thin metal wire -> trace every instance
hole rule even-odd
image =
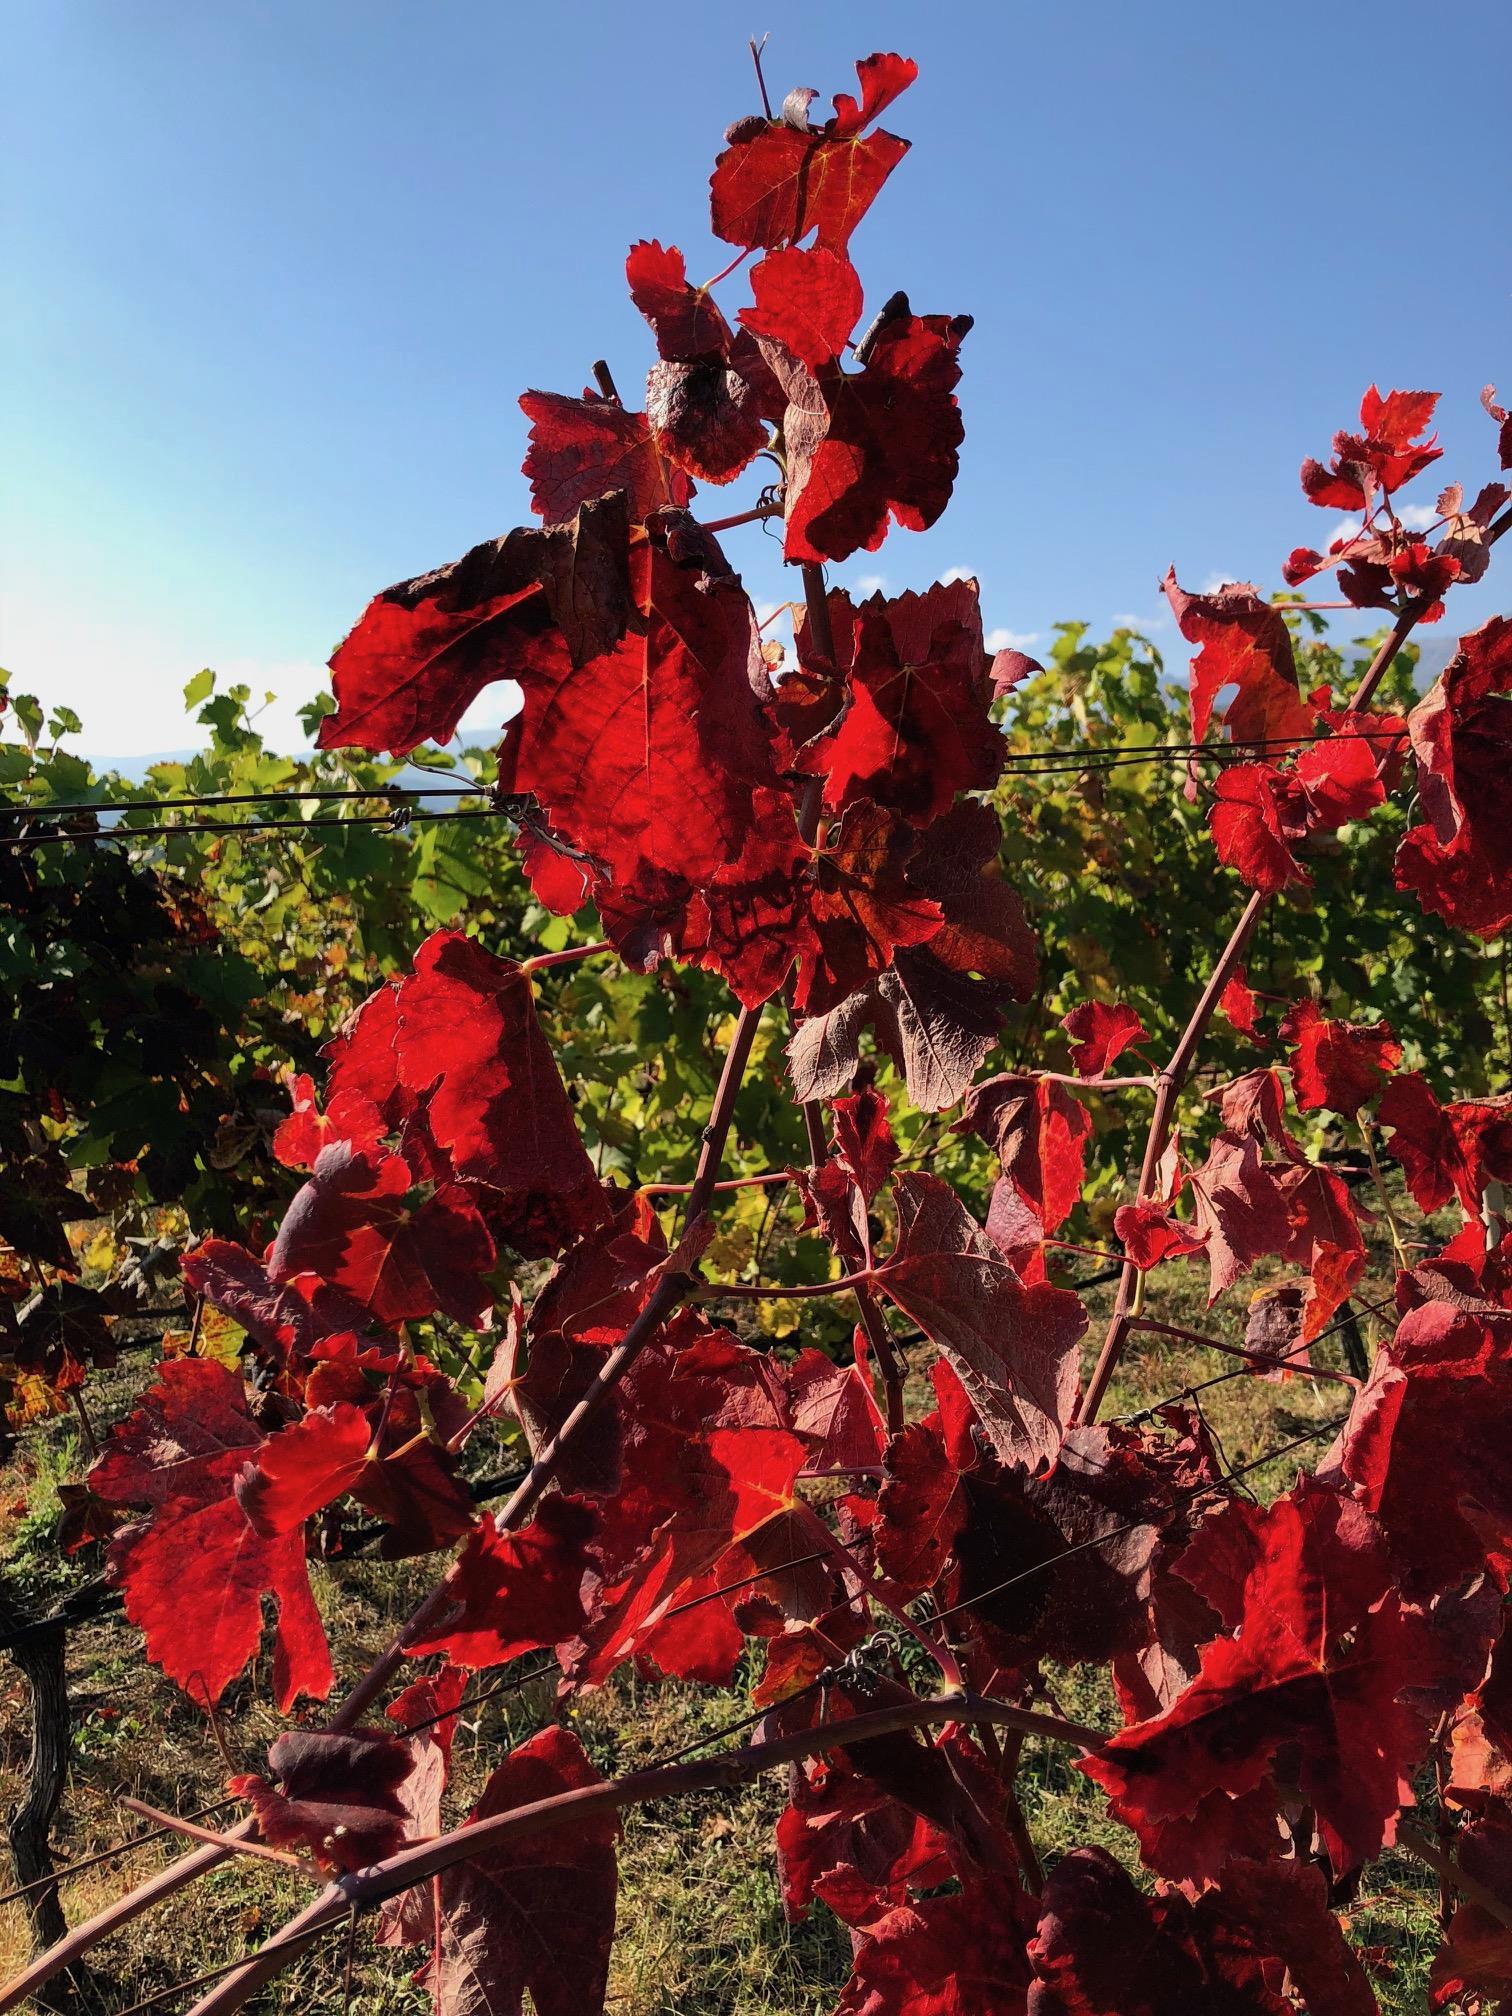
[[[1390,1297],[1354,1310],[1319,1332],[1317,1336],[1262,1364],[1257,1357],[1226,1372],[1185,1387],[1128,1415],[1114,1418],[1122,1425],[1134,1424],[1149,1418],[1158,1410],[1233,1379],[1248,1376],[1262,1376],[1267,1369],[1285,1366],[1298,1350],[1308,1350],[1365,1316],[1373,1315],[1395,1306],[1395,1297]],[[1292,1368],[1304,1374],[1308,1369],[1305,1365]]]
[[[197,821],[180,824],[163,823],[136,827],[114,826],[82,832],[43,832],[0,835],[0,848],[25,849],[62,843],[90,843],[165,837],[278,832],[299,835],[320,829],[386,826],[397,832],[410,825],[446,823],[478,819],[509,818],[515,815],[504,807],[490,806],[446,812],[432,812],[399,806],[386,813],[296,819]]]
[[[524,1674],[516,1674],[500,1680],[470,1695],[461,1697],[455,1706],[418,1721],[405,1724],[399,1732],[403,1736],[417,1734],[504,1694],[521,1690],[534,1681],[561,1669],[554,1656]]]
[[[196,1976],[173,1984],[129,2005],[117,2016],[137,2016],[191,1990],[208,1985],[259,1959],[264,1949],[252,1949],[230,1961]],[[278,1951],[300,1956],[313,1944],[336,1930],[345,1930],[346,1918],[338,1918],[290,1938],[281,1944]]]
[[[370,786],[283,787],[265,792],[184,794],[154,799],[142,797],[101,802],[67,801],[45,804],[0,803],[0,814],[31,821],[78,816],[245,805],[391,798],[397,801],[391,812],[326,820],[194,822],[181,826],[116,827],[82,834],[0,835],[0,844],[14,847],[103,838],[152,837],[165,833],[273,830],[282,824],[299,831],[337,824],[400,824],[451,817],[512,816],[505,808],[490,805],[468,813],[444,814],[413,810],[405,801],[435,797],[485,797],[489,787],[475,783],[422,787],[390,783]],[[1003,768],[1016,775],[1057,774],[1164,763],[1188,763],[1201,757],[1222,764],[1250,760],[1255,753],[1299,750],[1337,738],[1255,737],[1224,742],[1194,741],[1134,747],[1115,745],[1047,746],[1005,754]],[[1402,741],[1403,729],[1351,730],[1358,740]]]
[[[61,1882],[102,1862],[127,1855],[175,1830],[159,1825],[120,1840],[90,1855],[57,1867],[50,1873],[0,1895],[0,1906],[21,1899],[36,1891]],[[223,1799],[175,1818],[187,1821],[198,1821],[223,1810],[234,1801]]]
[[[1076,1555],[1107,1544],[1154,1522],[1139,1518],[1064,1550],[967,1599],[937,1613],[933,1621],[939,1623],[958,1613],[975,1607],[1015,1585],[1043,1573]],[[1345,1415],[1323,1423],[1247,1464],[1228,1471],[1226,1481],[1237,1481],[1305,1444],[1337,1431],[1349,1417]],[[1176,1496],[1171,1507],[1193,1501],[1217,1486],[1215,1481],[1205,1479],[1202,1484]]]
[[[671,1753],[653,1757],[645,1768],[658,1769],[681,1761],[700,1749],[752,1728],[771,1712],[771,1707],[763,1707],[700,1737]],[[784,1697],[779,1705],[785,1708],[803,1700],[820,1689],[824,1682],[816,1680]]]
[[[262,792],[179,794],[170,797],[48,803],[36,806],[0,805],[0,811],[16,811],[35,816],[173,809],[242,804],[342,800],[384,797],[416,798],[488,795],[489,787],[478,783],[420,787],[392,783],[363,786],[280,787]]]

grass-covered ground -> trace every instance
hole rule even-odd
[[[701,1794],[627,1815],[611,2007],[625,2016],[799,2016],[831,2010],[849,1970],[849,1935],[820,1906],[804,1924],[785,1923],[771,1853],[771,1830],[783,1793],[775,1779],[726,1794]],[[71,1780],[55,1836],[60,1861],[88,1855],[132,1830],[116,1799],[124,1791],[161,1807],[189,1810],[213,1798],[228,1772],[203,1717],[143,1659],[135,1632],[109,1618],[74,1633],[68,1659],[77,1727]],[[112,2016],[253,1946],[295,1909],[306,1886],[282,1869],[239,1859],[101,1947],[85,2005],[89,2016]],[[602,1771],[623,1772],[662,1758],[742,1717],[744,1693],[627,1680],[577,1704],[574,1722]],[[1370,1956],[1384,2009],[1404,2013],[1426,2007],[1424,1977],[1437,1943],[1437,1887],[1414,1865],[1390,1855],[1375,1865],[1349,1920],[1352,1938]],[[1230,1466],[1239,1470],[1342,1412],[1343,1388],[1299,1377],[1279,1384],[1243,1374],[1207,1388],[1200,1402]],[[7,1586],[41,1586],[55,1571],[56,1483],[83,1469],[73,1430],[62,1424],[28,1437],[0,1484]],[[315,1577],[341,1675],[355,1675],[429,1584],[434,1565],[357,1563]],[[1133,1864],[1132,1843],[1061,1749],[1029,1742],[1019,1782],[1030,1827],[1046,1860],[1081,1842],[1100,1841]],[[466,1714],[455,1743],[452,1807],[460,1816],[501,1754],[550,1715],[551,1685],[543,1681]],[[1116,1418],[1231,1367],[1203,1349],[1144,1337],[1126,1359],[1103,1414]],[[396,2016],[429,2008],[428,1996],[408,1978],[416,1955],[377,1951],[365,1936],[356,1945],[349,2016]],[[345,1934],[336,1934],[290,1970],[259,2009],[336,2016],[344,2006]],[[164,1862],[173,1849],[158,1842],[65,1879],[62,1895],[70,1923],[86,1916]],[[237,1769],[257,1769],[278,1726],[260,1670],[226,1698],[222,1732]],[[1200,1275],[1167,1267],[1148,1313],[1236,1340],[1242,1331],[1243,1285],[1208,1319]],[[14,1800],[28,1740],[24,1684],[8,1660],[0,1663],[0,1799]],[[1066,1715],[1112,1727],[1117,1719],[1100,1675],[1055,1673],[1050,1691]],[[1244,1478],[1259,1499],[1271,1497],[1328,1444],[1326,1435]],[[28,1953],[25,1916],[15,1903],[0,1906],[0,1979],[10,1976]],[[1388,1254],[1379,1251],[1356,1299],[1364,1306],[1389,1290]],[[1101,1333],[1109,1290],[1090,1291],[1089,1351]],[[1321,1360],[1342,1367],[1337,1337],[1320,1347]],[[180,2012],[192,1995],[160,2005]]]

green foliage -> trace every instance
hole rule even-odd
[[[1084,999],[1121,1000],[1136,1008],[1152,1040],[1139,1048],[1156,1064],[1169,1055],[1210,970],[1214,950],[1246,898],[1239,879],[1218,865],[1206,827],[1214,765],[1165,760],[1080,769],[1068,754],[1063,772],[1026,775],[1011,762],[998,788],[1005,871],[1023,893],[1042,942],[1043,984],[1035,1001],[1009,1015],[1005,1055],[1070,1068],[1054,1028],[1060,1017]],[[1405,1046],[1407,1066],[1424,1069],[1436,1085],[1470,1097],[1499,1083],[1509,1041],[1504,992],[1504,950],[1449,931],[1395,891],[1392,863],[1398,842],[1413,816],[1402,795],[1363,824],[1345,828],[1312,850],[1313,885],[1268,908],[1247,963],[1248,982],[1261,996],[1262,1020],[1272,1026],[1288,1005],[1311,993],[1330,1014],[1386,1018]],[[1189,743],[1191,732],[1186,686],[1167,677],[1157,647],[1130,629],[1093,642],[1085,624],[1062,624],[1046,668],[1010,692],[1003,721],[1016,755],[1054,751],[1130,752]],[[1316,615],[1299,613],[1293,624],[1313,626],[1296,651],[1303,690],[1331,689],[1338,705],[1352,692],[1379,639],[1362,639],[1344,651],[1326,641]],[[1099,1108],[1099,1149],[1089,1168],[1091,1204],[1121,1189],[1147,1119],[1126,1100]],[[1220,1014],[1205,1041],[1201,1078],[1209,1088],[1268,1060]],[[1405,711],[1415,700],[1416,647],[1408,646],[1393,664],[1378,701]],[[1200,1091],[1186,1102],[1189,1134],[1205,1120]]]
[[[279,1080],[316,1066],[318,1047],[431,928],[458,926],[517,958],[595,939],[594,914],[558,919],[539,907],[521,873],[510,824],[486,809],[486,755],[421,749],[410,766],[345,752],[287,756],[267,747],[247,686],[221,688],[207,669],[184,689],[205,744],[189,761],[154,765],[143,784],[94,768],[59,745],[78,717],[1,688],[0,799],[38,814],[68,805],[64,827],[153,829],[134,843],[82,842],[0,853],[0,1127],[8,1161],[76,1194],[71,1238],[103,1218],[110,1233],[89,1284],[118,1315],[122,1289],[171,1288],[175,1248],[214,1230],[262,1236],[288,1199],[292,1177],[271,1157],[271,1135],[289,1107]],[[1205,823],[1213,769],[1169,756],[1191,737],[1187,696],[1149,640],[1126,628],[1095,641],[1084,624],[1063,624],[1046,667],[1011,691],[1001,711],[1013,754],[997,790],[1004,872],[1022,892],[1042,942],[1043,978],[1036,999],[1010,1012],[993,1068],[1068,1063],[1058,1019],[1085,998],[1128,1001],[1145,1022],[1151,1066],[1168,1054],[1205,978],[1216,930],[1244,899],[1236,880],[1216,864]],[[1269,1022],[1309,991],[1340,1012],[1388,1018],[1415,1066],[1466,1094],[1486,1088],[1507,1045],[1504,950],[1452,933],[1393,896],[1392,857],[1410,810],[1393,805],[1314,851],[1312,887],[1269,909],[1247,966]],[[643,976],[597,959],[541,973],[541,1008],[599,1169],[630,1184],[689,1180],[718,1067],[727,994],[718,980],[686,966]],[[730,1200],[711,1259],[721,1273],[792,1282],[820,1268],[789,1194],[754,1189]],[[782,1015],[769,1015],[741,1097],[729,1159],[732,1175],[808,1160],[801,1124],[784,1081]],[[1136,1160],[1146,1115],[1138,1096],[1092,1102],[1097,1131],[1073,1236],[1104,1238]],[[908,1108],[884,1058],[877,1062],[906,1161],[941,1173],[985,1210],[991,1168],[982,1144]],[[1201,1093],[1262,1061],[1262,1051],[1219,1016],[1182,1119],[1190,1146],[1217,1120]],[[1348,693],[1372,641],[1341,651],[1297,613],[1303,686]],[[35,1239],[36,1208],[0,1185],[0,1238],[46,1264],[65,1256]],[[1415,698],[1410,649],[1396,661],[1380,699],[1404,708]],[[401,795],[433,780],[474,794],[458,801]],[[187,795],[247,800],[210,809],[153,809]],[[792,1325],[791,1305],[771,1303],[757,1313],[776,1335]],[[304,710],[312,732],[330,700]]]

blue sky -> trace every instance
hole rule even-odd
[[[85,715],[84,749],[124,755],[184,745],[181,685],[203,663],[283,692],[280,734],[371,592],[526,518],[520,389],[579,390],[600,353],[633,393],[652,353],[622,283],[625,248],[642,235],[680,242],[697,277],[726,263],[708,230],[706,179],[725,124],[756,107],[745,37],[766,30],[774,98],[801,81],[829,97],[874,47],[913,54],[922,77],[883,122],[915,143],[852,245],[872,307],[901,285],[919,310],[975,314],[963,355],[967,441],[953,508],[930,535],[901,533],[839,574],[917,587],[958,566],[979,574],[989,626],[1042,638],[1057,618],[1160,617],[1156,581],[1172,560],[1187,586],[1228,574],[1275,585],[1282,556],[1333,527],[1300,496],[1296,465],[1351,419],[1366,383],[1441,389],[1442,471],[1475,486],[1494,473],[1493,433],[1476,400],[1489,377],[1512,391],[1512,280],[1505,109],[1512,11],[1327,4],[774,4],[364,0],[10,0],[4,347],[4,617],[0,655],[26,687]],[[728,541],[760,600],[794,593],[758,529]],[[1450,607],[1462,629],[1512,600],[1494,572]],[[740,507],[740,486],[702,493],[707,516]]]

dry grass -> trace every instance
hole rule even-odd
[[[848,1934],[821,1908],[803,1925],[785,1923],[773,1867],[770,1830],[782,1798],[777,1782],[646,1809],[627,1818],[611,2005],[617,2016],[799,2016],[831,2010],[850,1967]],[[204,1719],[142,1659],[134,1632],[109,1619],[73,1635],[69,1661],[78,1721],[72,1778],[56,1835],[60,1860],[87,1854],[129,1830],[116,1790],[184,1811],[213,1796],[226,1771]],[[243,1860],[219,1869],[192,1893],[128,1928],[98,1950],[88,2016],[107,2016],[252,1947],[291,1911],[303,1886],[281,1870]],[[744,1693],[625,1680],[581,1703],[575,1723],[603,1771],[632,1770],[715,1730],[744,1712]],[[1424,1974],[1437,1942],[1435,1888],[1410,1864],[1383,1857],[1352,1916],[1355,1940],[1372,1952],[1384,2007],[1399,2012],[1425,2007]],[[1278,1384],[1240,1375],[1204,1392],[1202,1407],[1230,1465],[1241,1468],[1342,1412],[1342,1388],[1302,1378]],[[425,1564],[357,1564],[316,1578],[340,1670],[352,1674],[384,1640],[429,1578]],[[1029,1743],[1020,1782],[1030,1826],[1047,1858],[1092,1839],[1128,1856],[1129,1843],[1062,1751]],[[10,1576],[45,1573],[52,1486],[73,1460],[64,1428],[30,1445],[28,1463],[5,1478],[0,1503],[29,1508],[9,1518]],[[463,1811],[503,1750],[540,1726],[552,1707],[545,1683],[483,1705],[460,1729],[454,1759],[454,1809]],[[1121,1369],[1104,1414],[1122,1416],[1230,1367],[1209,1351],[1144,1337]],[[359,1941],[349,2016],[418,2016],[430,2003],[408,1976],[417,1955],[378,1951]],[[339,1932],[296,1965],[258,2007],[308,2016],[338,2016],[346,1938]],[[164,1862],[172,1850],[158,1843],[65,1880],[62,1900],[71,1923],[86,1916]],[[255,1768],[278,1725],[259,1672],[224,1703],[225,1737],[239,1768]],[[24,1693],[8,1666],[0,1683],[0,1794],[12,1798],[25,1757]],[[1101,1675],[1055,1675],[1055,1699],[1068,1715],[1111,1723],[1114,1713]],[[1198,1329],[1207,1321],[1197,1277],[1173,1268],[1153,1313]],[[1246,1477],[1258,1498],[1268,1499],[1327,1443],[1325,1436]],[[12,1972],[28,1950],[25,1917],[15,1904],[0,1907],[0,1976]],[[1390,1284],[1388,1256],[1378,1252],[1358,1300],[1378,1300]],[[1237,1335],[1236,1315],[1219,1311],[1218,1334]],[[1094,1339],[1108,1291],[1092,1292]],[[1333,1338],[1319,1355],[1341,1365]]]

